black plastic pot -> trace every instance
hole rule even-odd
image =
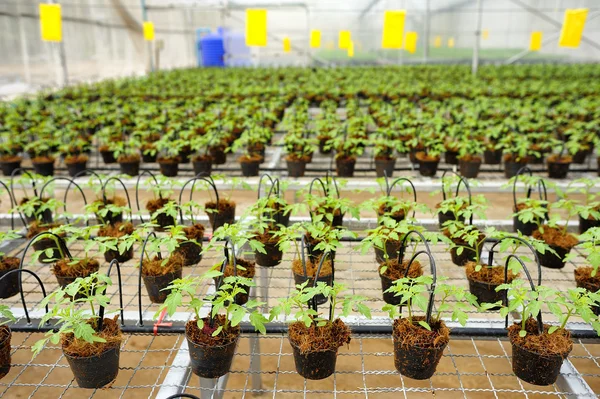
[[[547,161],[548,172],[549,178],[562,179],[566,178],[569,170],[570,164],[569,162],[555,162]]]
[[[166,290],[162,290],[170,285],[173,280],[182,278],[182,268],[174,272],[168,273],[162,276],[146,276],[142,275],[147,292],[152,303],[163,303],[170,292],[171,291]]]
[[[246,292],[244,293],[240,293],[236,294],[235,299],[234,297],[235,301],[236,304],[241,306],[246,304],[249,300],[250,286],[241,284],[237,285]],[[218,278],[214,278],[215,287],[218,283]],[[229,303],[228,301],[225,303]]]
[[[14,170],[20,167],[21,165],[21,161],[20,159],[17,161],[10,162],[2,161],[0,163],[0,167],[4,176],[11,176]]]
[[[180,244],[179,248],[175,252],[183,255],[184,259],[184,266],[190,266],[198,264],[202,258],[202,246],[194,242],[188,241]]]
[[[186,334],[186,336],[191,363],[192,372],[196,375],[203,378],[217,378],[227,374],[230,370],[239,336],[233,341],[228,344],[221,346],[208,346],[200,345],[192,341]]]
[[[336,168],[338,177],[353,177],[355,169],[356,161],[355,159],[336,159]]]
[[[444,223],[451,220],[457,220],[456,216],[455,215],[452,211],[447,211],[449,212],[438,213],[438,217],[439,223],[440,228],[443,227]],[[463,216],[459,216],[461,217],[458,217],[458,220],[464,223],[465,219]]]
[[[116,159],[114,156],[114,152],[109,150],[107,151],[100,151],[103,161],[106,164],[111,164],[116,163]]]
[[[419,164],[419,171],[421,175],[421,176],[428,177],[434,177],[437,172],[438,167],[439,163],[439,160],[435,161],[429,161],[421,160],[417,159],[417,160]]]
[[[330,148],[326,150],[325,147],[327,145],[327,141],[330,139],[321,139],[323,140],[319,140],[319,153],[324,155],[329,154],[332,152],[332,149]]]
[[[459,153],[456,151],[446,151],[445,154],[445,163],[452,165],[457,165],[459,164],[458,155]]]
[[[211,148],[210,150],[210,154],[213,160],[213,164],[218,165],[225,164],[227,160],[225,151],[222,149],[217,149]]]
[[[6,337],[0,343],[0,380],[9,373],[11,368],[11,340],[12,332],[8,326],[0,326],[0,334]]]
[[[164,214],[159,214],[153,222],[157,224],[158,224],[157,231],[164,231],[166,227],[175,225],[175,218],[169,215],[162,213]]]
[[[550,248],[557,252],[557,256],[547,250],[544,254],[537,252],[538,257],[541,265],[550,268],[556,269],[560,269],[564,267],[566,263],[563,259],[570,251],[570,249],[565,249],[561,247],[550,245]]]
[[[242,175],[245,177],[252,177],[257,176],[259,175],[260,161],[244,161],[240,163],[242,171]]]
[[[231,211],[214,213],[215,212],[208,213],[208,218],[210,223],[214,230],[224,225],[225,223],[232,224],[235,222],[235,209],[231,207]]]
[[[393,284],[393,280],[385,276],[380,274],[381,286],[382,287],[383,299],[387,304],[395,305],[399,305],[401,301],[402,297],[400,296],[396,296],[391,292],[386,292]]]
[[[549,356],[541,356],[541,355],[521,347],[511,341],[512,351],[512,369],[515,375],[522,380],[531,384],[543,386],[550,385],[556,382],[561,367],[564,359],[561,355]]]
[[[460,174],[461,175],[466,178],[476,178],[478,175],[480,170],[481,164],[481,160],[475,161],[467,161],[459,160],[459,164]]]
[[[138,176],[139,174],[140,162],[138,161],[134,161],[136,162],[121,162],[119,163],[120,167],[120,170],[122,174],[126,174],[130,176]]]
[[[404,376],[418,380],[422,380],[429,379],[435,372],[438,364],[443,354],[446,344],[438,348],[422,348],[417,346],[413,346],[408,348],[402,347],[401,341],[393,333],[394,353],[394,363],[397,371]]]
[[[477,299],[479,303],[495,303],[499,301],[503,300],[505,292],[506,291],[496,292],[495,289],[498,285],[492,284],[486,282],[476,281],[468,279],[469,283],[469,287],[470,293],[474,295]],[[500,306],[489,309],[487,310],[496,310],[500,309]]]
[[[593,293],[598,292],[600,289],[600,284],[595,284],[588,281],[583,282],[578,280],[576,276],[575,279],[577,288],[583,288]],[[591,308],[594,314],[598,316],[599,314],[600,316],[600,306],[592,306]]]
[[[145,163],[152,163],[156,162],[157,158],[157,153],[151,154],[143,154],[142,152],[142,161]]]
[[[108,250],[104,253],[104,257],[107,263],[109,263],[113,260],[116,259],[119,263],[123,263],[128,261],[132,259],[134,255],[133,249],[133,245],[128,251],[122,254],[120,254],[118,250]]]
[[[192,163],[195,175],[206,176],[210,176],[212,171],[212,162],[210,161],[193,161]]]
[[[159,162],[159,167],[162,175],[168,177],[176,177],[178,173],[179,164],[176,162]]]
[[[514,177],[521,168],[527,165],[527,163],[525,162],[520,162],[506,161],[504,165],[505,167],[504,173],[506,178],[510,178]]]
[[[330,350],[311,352],[302,354],[299,348],[290,340],[293,351],[294,359],[297,372],[304,378],[312,380],[320,380],[329,377],[335,372],[335,368],[337,357],[337,350]]]
[[[529,236],[533,234],[533,230],[534,232],[538,227],[535,223],[531,222],[526,222],[528,223],[521,222],[516,216],[514,217],[513,218],[513,231],[516,232],[520,231],[523,235],[525,235]]]
[[[11,274],[7,277],[3,278],[6,274],[15,269],[0,271],[0,288],[0,298],[3,299],[9,298],[19,293],[19,273],[16,272]]]
[[[39,259],[40,262],[45,262],[51,259],[60,259],[60,253],[56,244],[51,238],[42,238],[33,243],[33,247],[35,251],[45,251],[40,254]],[[51,257],[46,256],[45,250],[49,249],[51,248],[53,249]]]
[[[256,264],[266,267],[273,267],[279,265],[281,262],[283,254],[281,250],[277,247],[277,243],[264,243],[265,254],[261,253],[257,251],[254,252]]]
[[[385,261],[384,257],[386,251],[389,259],[398,259],[398,253],[400,249],[401,245],[401,241],[388,240],[385,244],[386,249],[385,253],[382,249],[375,247],[374,249],[376,261],[379,263],[383,263]]]
[[[463,250],[460,256],[457,252],[457,248],[451,248],[450,253],[451,251],[451,258],[453,263],[458,266],[463,266],[467,263],[471,261],[475,261],[477,259],[475,249],[467,247],[468,246],[463,246]],[[480,246],[479,251],[479,255],[481,255],[482,246]]]
[[[294,273],[294,280],[296,285],[301,284],[308,280],[309,282],[307,286],[312,287],[314,284],[314,279],[311,277],[307,277]],[[319,282],[324,282],[331,287],[333,283],[333,275],[325,275],[323,276],[319,276],[317,280]],[[315,296],[315,298],[318,305],[323,304],[327,302],[327,298],[322,295],[323,294],[319,294]]]
[[[502,151],[501,149],[499,150],[485,150],[484,153],[484,163],[486,164],[493,165],[497,165],[501,164],[502,158]]]
[[[301,177],[305,175],[305,173],[307,162],[300,160],[286,160],[287,164],[288,176],[291,177]]]
[[[395,168],[396,158],[387,160],[385,159],[375,159],[376,175],[378,177],[383,177],[387,175],[387,177],[392,177]]]
[[[600,227],[600,220],[593,220],[585,219],[580,216],[579,217],[579,234],[583,234],[584,233],[588,230],[595,227]]]
[[[81,173],[86,169],[87,165],[87,161],[83,162],[73,163],[66,163],[67,170],[70,177],[73,177]]]
[[[36,173],[43,176],[53,176],[54,174],[54,161],[50,162],[38,163],[33,163],[33,167],[35,172]]]
[[[96,214],[96,218],[99,222],[101,220],[105,223],[112,225],[114,225],[123,221],[123,214],[122,212],[116,213],[110,211],[106,214],[107,215],[103,217],[98,214]]]
[[[107,385],[116,379],[119,369],[119,363],[120,347],[116,346],[97,356],[83,357],[73,357],[65,353],[65,356],[70,366],[79,387],[91,389],[101,388]]]
[[[577,152],[572,156],[572,162],[575,164],[584,164],[588,155],[590,154],[590,150],[581,150]]]

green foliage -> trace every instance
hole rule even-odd
[[[586,257],[586,261],[592,268],[591,276],[595,277],[600,267],[600,227],[594,227],[579,236],[580,243],[579,248],[582,250]],[[565,262],[574,261],[578,254],[570,252],[565,258]]]

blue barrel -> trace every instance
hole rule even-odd
[[[202,65],[206,67],[224,67],[224,47],[223,40],[222,36],[218,35],[213,35],[209,34],[201,38],[198,44],[200,50],[202,55]]]

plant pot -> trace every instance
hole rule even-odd
[[[353,177],[356,163],[356,159],[350,158],[341,158],[336,160],[336,168],[338,177]]]
[[[184,259],[184,266],[190,266],[198,264],[202,258],[202,245],[199,245],[194,242],[187,241],[180,244],[179,248],[176,251],[176,253],[180,253]]]
[[[119,364],[120,346],[109,349],[100,355],[87,357],[73,357],[68,354],[64,354],[76,379],[78,386],[81,388],[95,389],[104,387],[116,379],[119,369]]]
[[[210,150],[210,154],[213,160],[212,159],[213,164],[218,165],[225,164],[227,160],[226,155],[224,149],[218,148],[219,149],[211,148]]]
[[[240,163],[242,171],[242,175],[245,177],[251,177],[258,176],[259,174],[260,162],[261,164],[260,160],[255,160],[257,161],[252,160],[254,161],[241,161]]]
[[[559,355],[549,356],[542,356],[539,354],[521,347],[515,343],[511,342],[512,350],[512,369],[515,375],[520,379],[531,384],[543,386],[550,385],[556,382],[561,367],[563,363],[563,357]]]
[[[396,160],[395,158],[391,159],[375,159],[376,175],[378,177],[383,177],[387,175],[387,177],[392,177],[394,171]]]
[[[71,163],[66,163],[67,170],[70,177],[74,177],[80,173],[82,173],[87,167],[87,161],[83,162]]]
[[[9,373],[11,368],[11,340],[12,332],[8,326],[4,325],[5,326],[0,326],[0,338],[3,338],[0,342],[0,380]]]
[[[575,164],[585,164],[586,159],[589,154],[590,154],[590,150],[579,150],[579,151],[575,153],[572,157],[572,162]]]
[[[591,282],[586,276],[578,277],[578,267],[574,271],[575,275],[575,279],[577,288],[583,288],[593,293],[600,291],[600,284],[592,280]],[[593,305],[591,308],[595,315],[600,315],[600,306]],[[588,272],[588,276],[591,276],[591,266]]]
[[[474,159],[476,160],[467,161],[463,160],[459,160],[460,175],[466,178],[476,178],[479,173],[481,165],[481,159]]]
[[[417,160],[419,164],[419,172],[421,176],[428,177],[434,177],[437,172],[438,167],[439,163],[439,160],[432,161],[428,160],[422,160],[417,158]]]
[[[553,162],[549,160],[547,163],[548,171],[549,178],[562,179],[566,178],[570,167],[570,162]]]
[[[273,267],[279,265],[281,262],[283,254],[281,250],[277,247],[277,243],[263,243],[266,253],[264,254],[257,251],[254,252],[256,264],[266,267]]]
[[[445,154],[445,163],[449,164],[450,165],[457,165],[459,164],[458,155],[459,153],[456,151],[446,151]]]
[[[378,263],[382,263],[386,260],[384,258],[387,251],[388,259],[398,259],[398,253],[400,249],[401,245],[400,241],[389,240],[385,242],[386,251],[384,252],[382,249],[375,247],[374,249],[376,261]]]
[[[429,379],[435,372],[447,344],[445,344],[441,347],[437,348],[422,348],[417,346],[403,347],[401,341],[395,334],[393,334],[394,352],[394,362],[396,370],[403,376],[418,380],[422,380]]]
[[[12,269],[0,271],[0,278],[4,279],[0,280],[0,299],[6,299],[14,296],[20,292],[19,287],[19,274],[18,272],[10,274],[8,277],[4,278],[4,276],[13,270],[18,269],[20,261],[19,263],[16,263],[16,267]]]
[[[314,278],[306,276],[293,273],[294,277],[295,285],[302,284],[308,280],[307,286],[312,287],[314,284]],[[317,280],[319,282],[324,282],[331,287],[333,283],[333,275],[326,275],[324,276],[319,276]],[[314,296],[318,305],[323,304],[327,302],[327,298],[321,294]]]
[[[463,249],[462,253],[460,254],[457,253],[458,247],[451,248],[450,253],[451,251],[451,258],[453,263],[458,266],[463,266],[467,263],[471,261],[475,261],[477,259],[477,255],[481,256],[481,252],[483,248],[483,244],[479,246],[479,254],[476,254],[475,249],[469,246],[466,242],[456,243],[460,244]]]
[[[56,244],[51,238],[41,238],[32,245],[35,251],[45,251],[40,254],[39,259],[40,262],[47,263],[51,259],[56,259],[60,258],[60,253]],[[46,256],[45,250],[53,248],[52,254],[50,257]]]
[[[600,227],[600,220],[592,220],[579,216],[579,234],[583,234],[584,233],[588,230],[595,227]]]
[[[222,226],[226,223],[231,224],[235,223],[235,207],[227,208],[227,211],[212,212],[208,213],[208,218],[211,225],[214,230]]]
[[[147,292],[152,303],[163,303],[170,292],[171,291],[163,290],[171,284],[173,280],[182,278],[182,268],[177,270],[166,274],[161,276],[148,276],[142,275]]]
[[[291,177],[302,177],[306,174],[305,173],[307,162],[302,160],[287,160],[287,164],[288,176]]]
[[[21,159],[17,157],[17,160],[1,161],[0,162],[0,167],[4,176],[11,176],[14,170],[20,168],[21,164]]]
[[[236,304],[241,306],[246,304],[248,302],[249,298],[250,290],[250,286],[242,284],[237,285],[246,292],[244,293],[237,293],[234,299]],[[214,278],[213,280],[216,288],[219,278]],[[229,304],[228,300],[226,303]]]
[[[529,222],[525,223],[517,219],[519,218],[515,216],[513,218],[513,231],[516,232],[520,232],[524,235],[531,236],[533,233],[538,227],[535,222]]]
[[[151,154],[143,154],[142,152],[142,159],[143,163],[152,163],[156,162],[157,158],[157,153]]]
[[[388,304],[395,305],[400,305],[402,298],[401,296],[396,296],[391,292],[386,292],[389,288],[393,286],[393,280],[381,274],[379,274],[384,302]]]
[[[116,159],[114,156],[114,155],[113,151],[107,150],[103,151],[100,151],[100,153],[105,164],[112,164],[116,163]]]
[[[176,222],[174,217],[163,213],[158,215],[157,215],[156,219],[152,221],[158,225],[159,226],[155,229],[158,231],[163,231],[169,226],[174,226]]]
[[[133,245],[128,251],[122,254],[120,254],[118,250],[107,250],[104,254],[105,261],[108,263],[115,259],[120,263],[123,263],[133,259],[134,256]]]
[[[101,219],[102,220],[106,223],[111,225],[115,225],[117,223],[122,223],[123,221],[123,213],[116,213],[116,214],[109,211],[106,215],[106,216],[103,217],[98,214],[94,215],[96,216],[96,220],[100,223]]]
[[[337,356],[337,350],[327,350],[304,353],[301,353],[300,348],[290,340],[293,351],[294,359],[296,370],[302,377],[312,380],[320,380],[331,376],[335,371]]]
[[[53,176],[54,174],[54,161],[50,162],[34,162],[33,164],[34,172],[42,176]]]
[[[548,246],[556,252],[558,256],[557,256],[547,251],[543,254],[537,252],[538,257],[541,265],[550,268],[556,269],[560,269],[564,267],[566,263],[563,259],[571,250],[552,245]]]
[[[160,162],[159,160],[158,164],[162,175],[168,177],[176,177],[178,173],[179,163],[177,162]]]
[[[119,162],[120,168],[121,173],[124,174],[131,176],[138,176],[139,174],[140,162],[138,161],[134,161],[136,162]]]
[[[199,161],[193,161],[192,163],[195,175],[206,176],[210,176],[212,171],[212,162],[210,161],[206,161],[203,160]]]
[[[502,151],[501,149],[499,150],[485,150],[484,153],[484,163],[486,164],[493,165],[497,165],[501,164],[502,160]]]
[[[466,221],[465,220],[464,216],[461,216],[457,219],[453,211],[449,211],[447,212],[442,212],[438,213],[439,227],[442,228],[445,222],[450,221],[457,220],[464,223]]]
[[[477,299],[478,303],[495,303],[503,300],[505,295],[505,291],[498,292],[494,290],[498,285],[485,282],[477,281],[468,279],[470,293],[474,295]],[[487,310],[498,310],[502,307],[496,306]]]
[[[324,155],[329,154],[332,152],[332,148],[330,148],[326,150],[325,147],[327,144],[327,140],[328,142],[329,138],[325,139],[320,139],[319,142],[319,153]]]
[[[186,336],[191,363],[191,369],[194,374],[203,378],[218,378],[228,373],[230,369],[239,337],[227,344],[222,346],[208,346],[200,345],[192,341],[186,333]]]
[[[505,165],[504,163],[505,168],[504,173],[506,178],[510,179],[510,178],[514,177],[521,168],[527,165],[527,163],[525,162],[521,162],[505,161]]]

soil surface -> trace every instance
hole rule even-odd
[[[438,156],[431,156],[423,152],[417,152],[415,156],[418,159],[416,160],[427,162],[438,162],[440,161],[440,157]]]
[[[0,271],[7,271],[11,270],[18,269],[20,265],[20,259],[16,257],[2,257],[0,260]]]
[[[58,276],[63,277],[86,277],[95,272],[99,271],[99,262],[94,259],[86,258],[78,261],[74,264],[69,264],[72,262],[67,259],[62,259],[56,262],[53,266],[53,273]]]
[[[34,237],[36,235],[42,232],[48,231],[54,228],[56,228],[60,226],[61,225],[57,223],[47,224],[41,224],[37,222],[32,222],[29,226],[28,231],[26,235],[26,238],[30,239]],[[64,234],[60,234],[59,236],[64,236]],[[50,236],[48,236],[48,239],[50,239]]]
[[[106,225],[102,227],[98,230],[98,236],[103,237],[113,237],[117,238],[122,237],[126,235],[132,234],[134,230],[133,224],[129,222],[119,222],[114,225]]]
[[[397,259],[390,259],[380,265],[379,268],[381,274],[381,267],[387,266],[386,271],[382,275],[392,280],[396,280],[404,277],[406,269],[408,265],[409,260],[403,261],[401,265],[399,265]],[[415,278],[420,277],[423,273],[421,263],[415,260],[411,265],[407,276],[411,278]]]
[[[160,198],[156,199],[150,200],[146,203],[146,210],[151,214],[152,214],[162,208],[168,203],[171,202],[175,202],[175,201],[169,198]]]
[[[202,224],[198,223],[191,226],[186,227],[185,226],[183,230],[188,240],[195,240],[201,243],[203,239],[205,228]]]
[[[139,155],[135,154],[133,155],[122,155],[118,157],[117,162],[120,163],[135,163],[140,162],[141,158]]]
[[[574,270],[575,278],[578,287],[583,287],[590,291],[595,292],[600,288],[600,270],[593,278],[591,274],[594,268],[587,266],[585,267],[579,267]]]
[[[214,319],[213,327],[211,327],[208,317],[202,319],[204,323],[204,326],[202,330],[198,328],[197,321],[196,319],[188,321],[186,324],[186,334],[194,343],[204,346],[223,346],[230,343],[239,337],[240,331],[239,326],[234,327],[230,327],[221,331],[221,333],[216,336],[212,336],[213,332],[219,327],[223,325],[225,321],[225,315],[217,315]]]
[[[482,265],[481,270],[477,271],[475,269],[477,264],[471,261],[465,264],[465,271],[466,275],[469,280],[478,282],[487,283],[494,285],[499,285],[504,283],[504,266],[496,266],[490,267],[487,265]],[[511,270],[508,270],[507,280],[509,284],[513,280],[518,277],[518,274],[515,275]]]
[[[443,320],[439,321],[432,318],[430,324],[431,332],[417,323],[425,320],[425,316],[416,316],[412,318],[412,324],[408,319],[404,318],[394,320],[393,325],[393,333],[396,337],[401,345],[406,348],[416,346],[423,348],[438,348],[442,347],[448,343],[450,330],[446,326]]]
[[[319,262],[312,263],[306,256],[306,275],[311,278],[314,278],[318,268]],[[328,257],[323,264],[320,273],[320,277],[326,276],[330,276],[333,272],[332,268],[332,264]],[[295,259],[292,263],[292,269],[295,274],[303,276],[304,272],[301,259]]]
[[[214,210],[218,210],[218,213],[222,214],[223,213],[231,212],[235,212],[236,203],[232,201],[225,199],[220,198],[219,200],[218,207],[216,201],[210,201],[206,203],[205,204],[205,208]]]
[[[335,350],[344,345],[350,343],[351,339],[350,337],[351,333],[350,328],[340,319],[335,319],[332,323],[328,322],[323,326],[316,326],[316,324],[311,324],[309,328],[302,322],[295,322],[290,324],[288,332],[290,341],[299,348],[302,354],[321,351]]]
[[[65,158],[64,162],[67,164],[75,164],[84,163],[88,161],[89,157],[86,155],[70,155],[66,157]]]
[[[173,253],[166,259],[159,259],[157,255],[152,259],[147,259],[143,260],[142,273],[145,276],[162,276],[176,271],[183,268],[184,260],[181,254]]]
[[[255,275],[255,263],[236,257],[236,262],[237,266],[243,267],[244,269],[237,267],[236,272],[238,276],[252,279]],[[226,268],[225,267],[224,277],[234,276],[234,269],[232,265],[228,264]]]
[[[61,340],[63,351],[67,354],[73,357],[82,357],[97,356],[121,344],[123,337],[118,322],[118,315],[112,319],[104,318],[103,321],[102,330],[96,334],[107,342],[97,343],[89,343],[83,340],[76,339],[72,333],[64,335],[62,335]],[[88,320],[88,323],[94,326],[97,321]]]
[[[569,233],[562,227],[551,227],[547,225],[542,226],[543,232],[539,229],[533,232],[532,236],[537,239],[545,241],[548,245],[563,248],[569,250],[578,244],[577,238],[573,235]]]
[[[516,323],[508,327],[508,335],[511,342],[518,345],[523,348],[543,356],[554,356],[559,355],[566,358],[573,348],[573,344],[569,331],[565,329],[558,329],[551,334],[547,334],[551,325],[544,324],[544,333],[538,334],[536,319],[529,318],[526,323],[525,329],[528,334],[524,337],[518,336],[521,328],[521,323]]]

